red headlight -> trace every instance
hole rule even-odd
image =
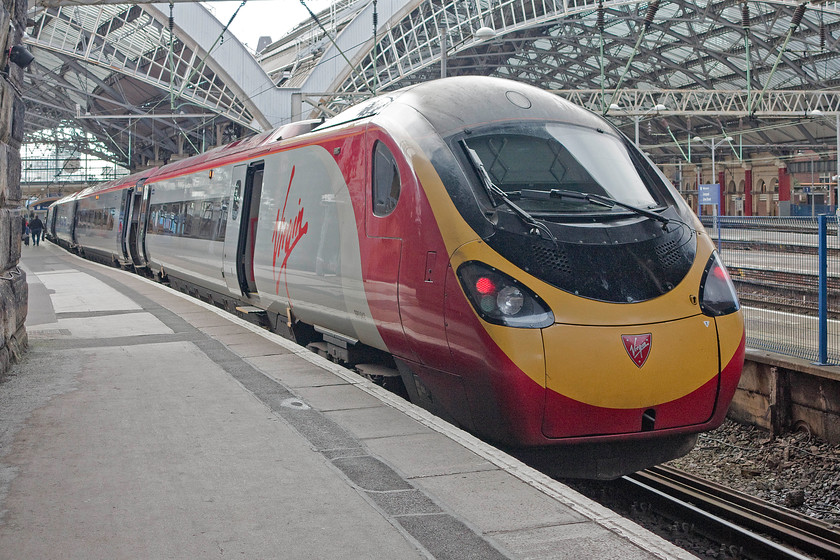
[[[554,316],[550,309],[536,294],[514,279],[482,263],[473,261],[462,264],[457,271],[460,282],[470,301],[480,316],[487,322],[514,327],[527,328],[541,328],[554,324]]]
[[[485,295],[490,294],[496,291],[495,285],[493,283],[491,279],[485,276],[482,276],[476,280],[475,287],[478,293]]]

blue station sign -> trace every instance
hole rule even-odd
[[[699,187],[699,203],[701,206],[706,205],[715,205],[719,206],[720,202],[720,189],[718,184],[701,184]]]

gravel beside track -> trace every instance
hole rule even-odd
[[[714,431],[700,435],[697,446],[688,455],[667,464],[728,487],[794,510],[806,515],[835,524],[840,532],[840,445],[831,445],[814,437],[805,429],[772,438],[768,432],[756,427],[742,425],[728,419],[721,427]]]
[[[743,425],[727,420],[719,429],[700,435],[697,446],[688,455],[666,464],[702,478],[832,524],[840,533],[840,445],[832,445],[816,439],[803,430],[772,438],[768,432],[756,427]],[[703,560],[741,560],[758,558],[753,552],[742,548],[726,539],[722,541],[708,537],[702,528],[694,526],[691,521],[675,518],[626,485],[623,479],[615,481],[601,481],[566,479],[564,483],[643,526]],[[805,557],[818,558],[805,552]]]

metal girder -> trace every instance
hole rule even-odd
[[[620,90],[610,101],[618,107],[609,109],[609,114],[614,115],[618,111],[627,116],[649,115],[655,105],[664,105],[666,109],[656,112],[662,115],[748,117],[777,118],[804,117],[817,111],[822,115],[840,113],[840,91],[831,90],[789,91],[769,91],[760,97],[745,90],[676,90]],[[593,89],[575,89],[571,90],[553,90],[557,95],[595,111],[600,109],[602,91]],[[752,111],[748,110],[752,97]]]
[[[825,114],[840,111],[834,91],[821,95],[817,92],[840,84],[840,5],[836,2],[807,2],[802,13],[802,1],[672,0],[666,2],[603,0],[603,30],[598,25],[599,0],[378,0],[379,27],[374,50],[372,1],[345,2],[332,19],[321,18],[339,47],[331,47],[321,30],[309,23],[300,26],[262,55],[262,61],[271,61],[270,75],[307,90],[347,93],[394,89],[440,76],[441,60],[445,55],[448,75],[479,74],[511,78],[544,88],[569,91],[578,102],[602,113],[613,103],[624,107],[628,112],[606,114],[630,136],[641,118],[640,142],[657,158],[680,157],[680,150],[673,137],[675,132],[708,136],[725,131],[749,136],[749,145],[784,153],[792,145],[835,146],[835,131],[824,118],[806,119],[805,115],[817,108]],[[662,101],[670,108],[658,117],[643,112]],[[480,27],[490,27],[496,36],[484,41],[474,35]],[[340,48],[352,64],[336,65]],[[447,34],[443,53],[441,35]],[[315,104],[324,108],[324,98]]]
[[[374,4],[369,0],[338,0],[317,16],[328,33],[311,21],[300,25],[261,54],[260,61],[271,77],[256,85],[232,71],[237,59],[224,55],[218,64],[202,64],[204,53],[214,50],[198,25],[189,24],[186,15],[199,7],[188,3],[175,5],[175,34],[167,32],[168,4],[120,6],[108,1],[85,7],[82,0],[42,0],[35,12],[47,14],[53,31],[66,33],[61,46],[45,57],[54,59],[45,85],[38,123],[53,122],[63,110],[71,112],[78,101],[84,111],[106,115],[166,112],[168,117],[133,122],[135,136],[161,140],[155,146],[173,150],[173,135],[198,144],[221,123],[255,131],[307,113],[333,114],[360,97],[440,76],[441,56],[447,57],[448,75],[475,74],[508,77],[552,90],[574,91],[577,101],[602,113],[613,103],[626,111],[606,113],[630,136],[642,119],[641,142],[658,158],[680,154],[671,138],[676,132],[703,136],[724,130],[749,136],[752,145],[764,147],[780,141],[779,151],[798,143],[820,145],[834,144],[834,131],[821,120],[804,118],[816,108],[826,114],[840,110],[832,90],[821,99],[817,92],[840,85],[840,7],[837,2],[807,2],[801,22],[793,21],[802,0],[747,1],[748,17],[743,19],[741,0],[672,0],[656,3],[648,1],[603,0],[604,32],[597,27],[599,0],[379,0],[376,42],[372,27]],[[225,113],[200,125],[189,119],[171,119],[173,94],[189,113]],[[100,118],[99,128],[119,144],[119,123]],[[496,37],[482,41],[474,35],[480,27],[492,27]],[[657,116],[645,111],[663,101],[669,109]],[[59,100],[50,88],[62,90],[72,102]],[[103,17],[84,24],[96,8]],[[34,38],[49,44],[49,37],[38,32]],[[132,28],[140,18],[146,23],[138,32]],[[446,53],[442,53],[442,34],[446,34]],[[153,144],[137,146],[148,154]]]
[[[440,34],[449,29],[448,57],[470,57],[487,61],[499,44],[518,31],[545,28],[547,32],[533,34],[557,38],[559,47],[564,36],[582,40],[598,36],[595,20],[597,1],[500,0],[493,2],[447,2],[436,0],[390,2],[379,2],[381,13],[392,14],[378,42],[378,60],[374,63],[372,55],[372,36],[365,46],[368,53],[354,57],[355,69],[346,69],[326,90],[360,91],[375,80],[385,89],[411,83],[413,75],[425,76],[424,68],[440,65]],[[683,70],[685,86],[745,80],[746,61],[737,59],[731,51],[743,50],[743,31],[739,6],[733,1],[689,2],[682,0],[662,4],[660,19],[655,18],[645,29],[647,2],[607,1],[603,2],[606,13],[605,38],[605,80],[615,82],[640,32],[646,29],[636,64],[631,67],[626,87],[649,84],[651,76],[649,69],[670,60],[670,68]],[[779,44],[772,35],[786,32],[798,2],[750,2],[754,7],[750,23],[758,28],[751,31],[757,51],[751,64],[760,63],[753,77],[760,80],[762,71],[768,75]],[[800,26],[813,47],[818,46],[812,39],[819,29],[817,17],[826,17],[836,24],[839,14],[836,1],[821,4],[819,16],[813,4]],[[782,56],[786,73],[781,79],[789,81],[788,74],[796,74],[809,84],[825,77],[810,76],[794,62],[806,39],[794,38],[792,45]],[[589,85],[601,76],[590,73],[591,63],[575,73],[567,68],[555,68],[553,83],[574,81]],[[506,75],[517,76],[516,64],[497,56],[490,72],[503,70]],[[487,24],[497,32],[496,40],[483,43],[472,36],[475,30]],[[358,2],[357,18],[364,20],[372,15],[369,3]],[[686,38],[695,43],[691,53],[686,53]],[[597,48],[590,48],[589,59],[597,55]],[[657,76],[660,82],[667,82],[669,76]],[[290,71],[291,64],[275,71]]]
[[[217,143],[222,136],[230,140],[246,132],[266,130],[290,118],[287,101],[280,99],[272,83],[243,46],[206,9],[193,1],[173,7],[170,20],[169,4],[129,4],[114,2],[46,2],[35,3],[28,13],[30,24],[25,40],[37,60],[23,75],[29,113],[25,141],[44,126],[54,126],[83,115],[90,117],[77,120],[76,125],[112,149],[111,159],[130,167],[144,165],[147,161],[164,159],[184,149],[193,154]],[[125,144],[129,135],[134,145],[127,151]],[[206,115],[199,124],[192,115]],[[133,161],[125,160],[129,152]]]
[[[49,8],[68,6],[84,6],[91,5],[92,3],[104,5],[125,4],[125,1],[115,0],[97,0],[94,2],[91,0],[30,0],[28,5]],[[197,0],[169,0],[174,3],[195,3]],[[224,0],[201,0],[207,2],[222,1]],[[147,3],[152,3],[150,2],[138,2],[138,4]]]
[[[177,88],[179,102],[189,102],[215,111],[235,122],[249,127],[254,117],[245,107],[245,101],[233,92],[229,84],[224,83],[213,69],[212,61],[186,36],[171,34],[166,24],[167,16],[151,5],[108,5],[61,7],[41,12],[35,22],[32,35],[26,42],[32,47],[72,57],[93,68],[107,69],[104,75],[112,79],[114,71],[167,92]]]

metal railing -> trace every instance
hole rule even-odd
[[[54,157],[39,155],[23,156],[21,163],[21,183],[25,185],[48,185],[62,183],[104,182],[128,174],[127,170],[113,163],[92,157],[62,157],[58,156]]]
[[[840,364],[840,240],[838,236],[838,218],[833,215],[802,217],[702,217],[704,226],[719,248],[723,260],[731,274],[743,306],[746,324],[747,346],[808,360],[821,365]]]

